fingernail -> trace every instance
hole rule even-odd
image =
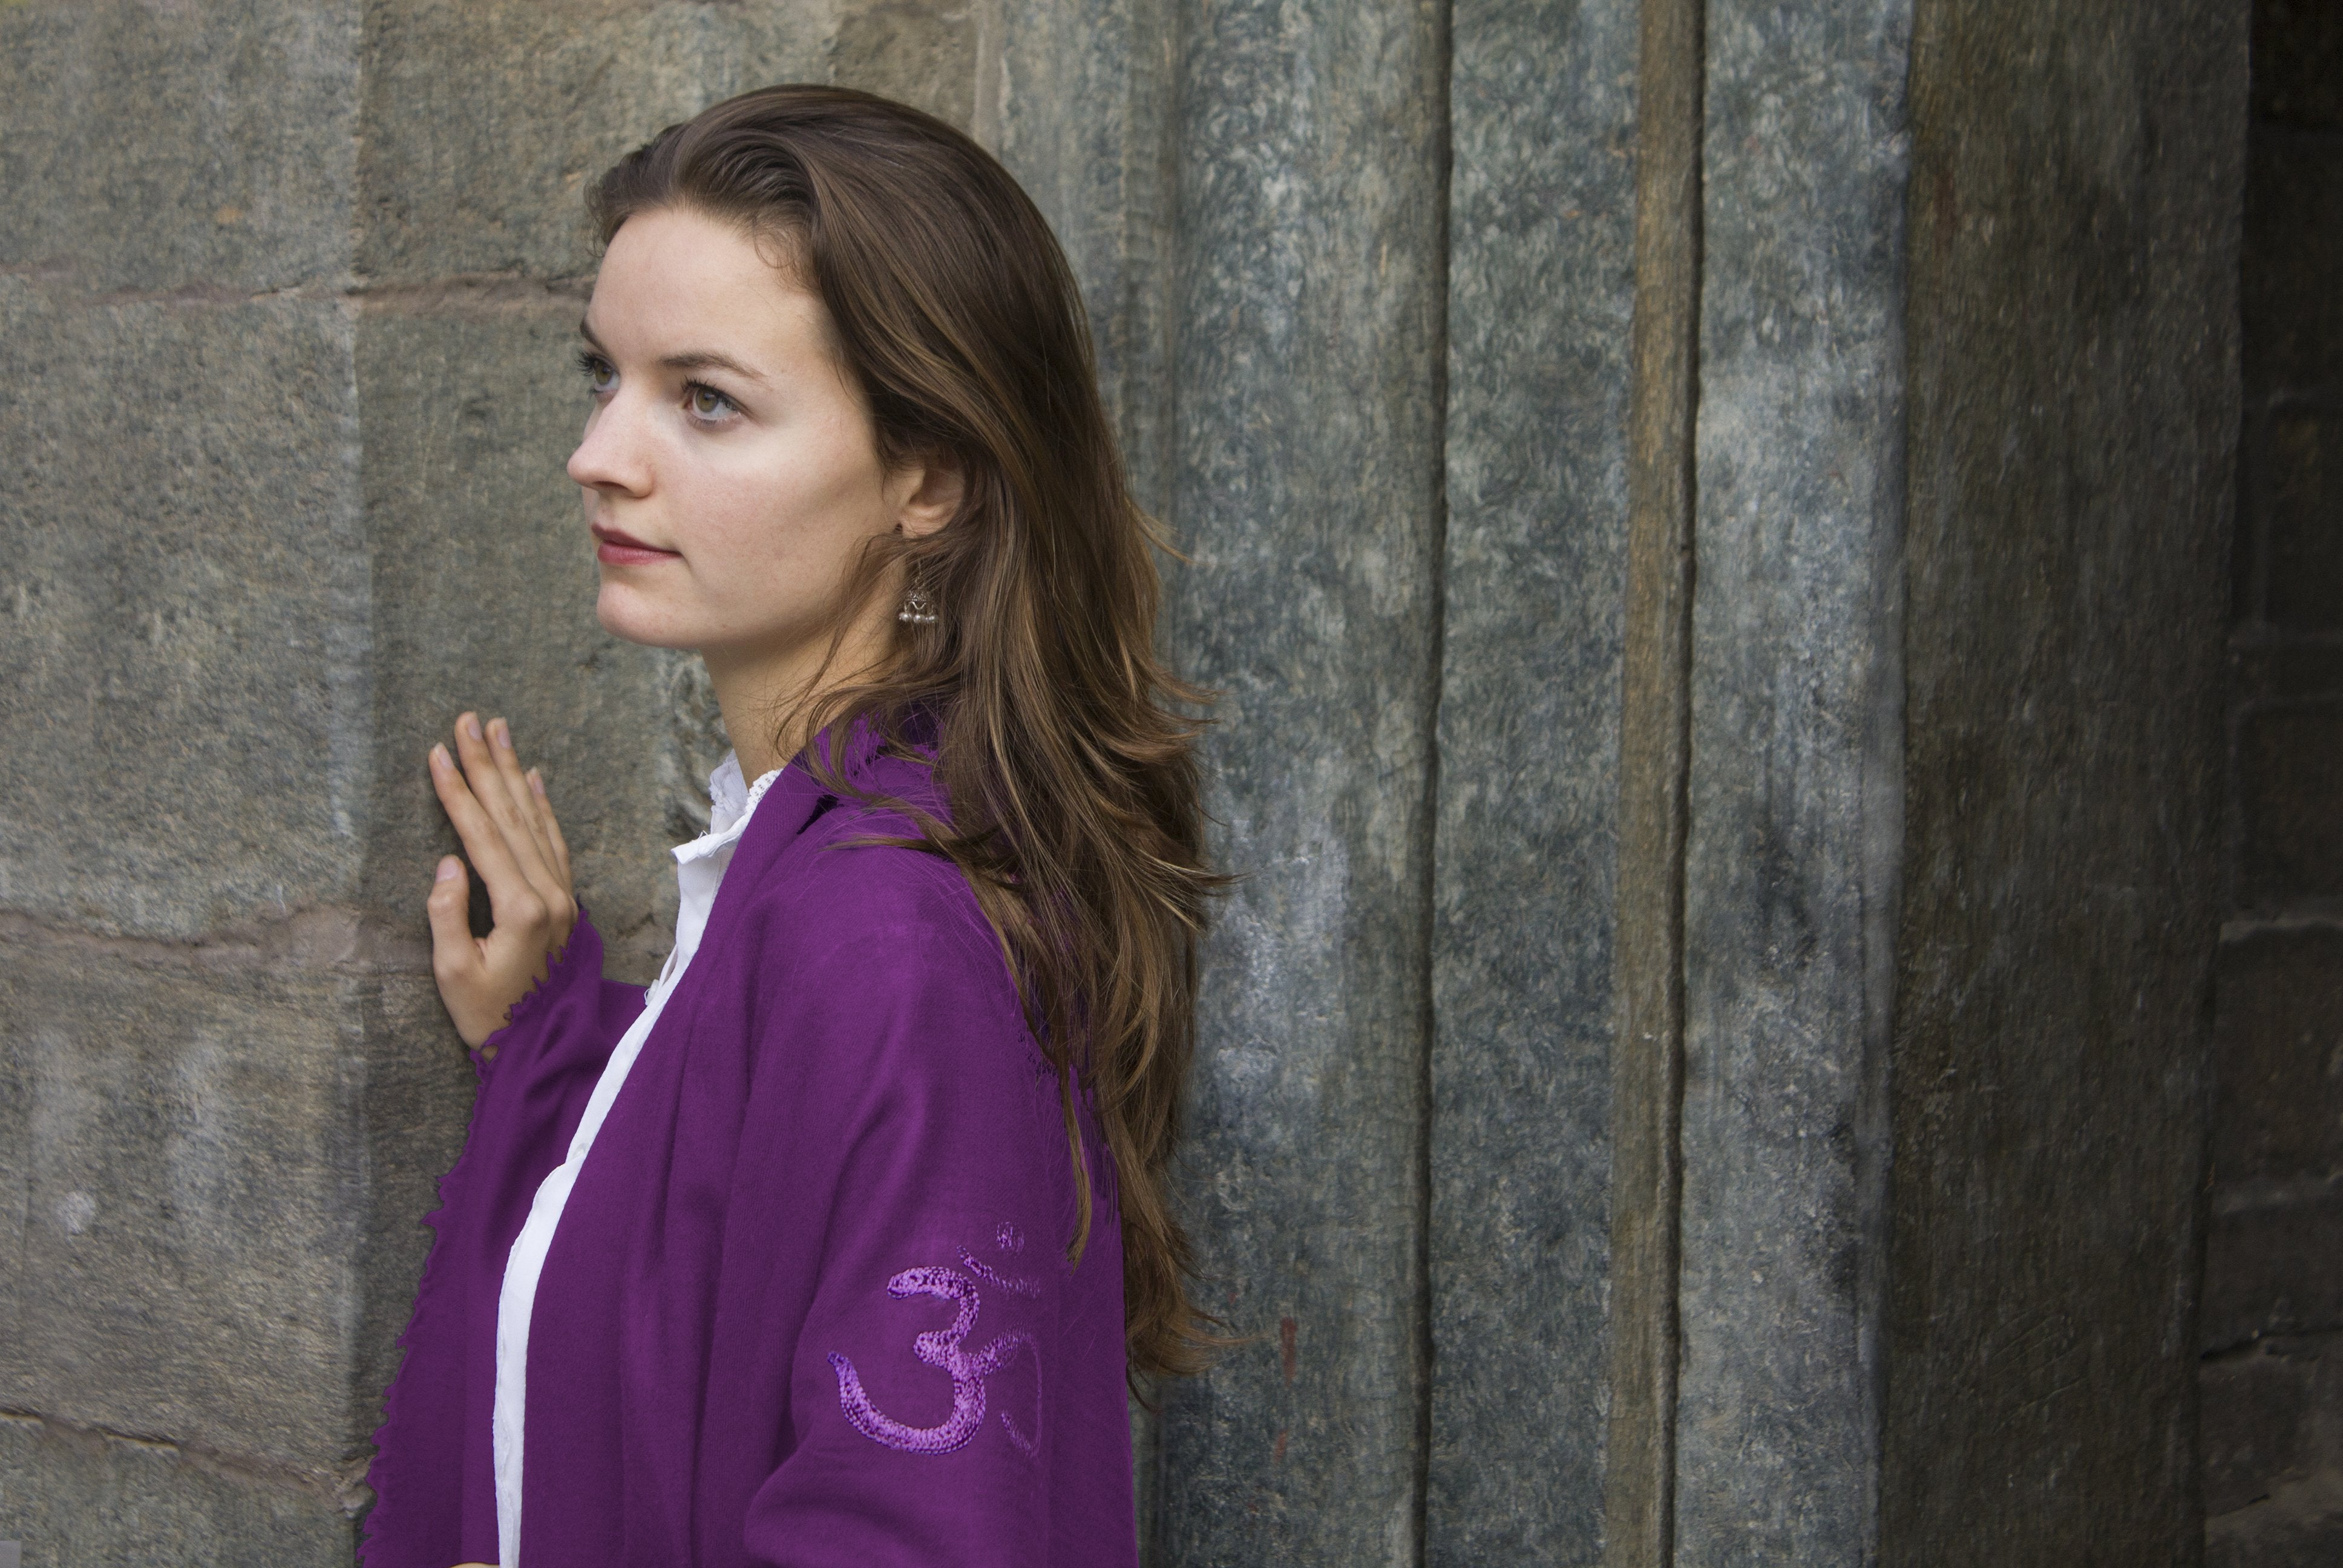
[[[429,754],[430,764],[435,768],[447,766],[448,762],[447,753],[444,744],[435,744]]]
[[[511,739],[509,727],[506,720],[498,719],[491,721],[490,729],[497,744],[501,748],[507,749],[511,749]]]
[[[483,732],[477,716],[468,714],[463,720],[463,727],[466,734],[477,740],[481,739]]]
[[[531,787],[534,792],[542,798],[546,792],[546,787],[540,773],[535,769],[531,769],[528,776]]]
[[[444,858],[437,866],[436,879],[441,882],[450,881],[462,877],[464,873],[461,861],[452,856]]]

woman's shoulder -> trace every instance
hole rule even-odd
[[[878,799],[833,795],[765,875],[759,876],[743,909],[753,923],[800,958],[847,950],[887,947],[905,964],[956,963],[1001,968],[999,943],[963,874],[950,858],[926,845],[926,828],[944,821],[940,799],[926,769],[907,764],[873,772]]]

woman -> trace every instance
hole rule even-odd
[[[444,859],[428,902],[439,990],[479,1065],[480,1089],[377,1442],[369,1568],[500,1564],[1108,1564],[1134,1562],[1124,1378],[1193,1369],[1207,1327],[1185,1294],[1187,1245],[1164,1194],[1190,1043],[1195,941],[1207,893],[1190,730],[1166,705],[1188,698],[1151,651],[1159,583],[1098,396],[1078,294],[1045,221],[1000,166],[963,136],[913,110],[847,90],[782,86],[736,97],[662,135],[603,177],[594,201],[606,252],[581,330],[591,412],[571,463],[600,561],[599,620],[616,636],[703,656],[737,751],[712,780],[712,832],[676,850],[682,899],[673,953],[649,992],[601,980],[599,939],[572,898],[567,849],[538,773],[523,769],[507,726],[464,716],[430,772],[495,912],[487,938],[470,935],[463,863]]]

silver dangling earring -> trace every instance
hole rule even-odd
[[[898,621],[919,626],[933,625],[938,621],[931,602],[922,589],[915,586],[907,588],[902,606],[898,614]]]

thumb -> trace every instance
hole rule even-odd
[[[452,855],[441,858],[427,904],[433,943],[433,970],[443,982],[453,976],[468,974],[479,960],[469,921],[469,882],[463,861]]]

